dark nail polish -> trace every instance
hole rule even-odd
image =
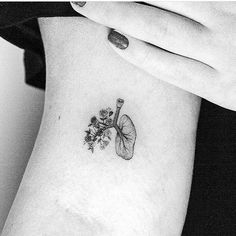
[[[113,30],[109,33],[108,38],[108,40],[114,45],[118,48],[123,50],[127,48],[129,46],[129,42],[127,38],[123,35]]]
[[[73,1],[72,3],[79,6],[79,7],[83,7],[86,3],[87,2],[77,2]]]

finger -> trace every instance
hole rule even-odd
[[[182,1],[178,2],[178,1],[173,2],[167,1],[147,1],[145,2],[153,6],[154,6],[182,15],[200,23],[206,26],[211,25],[211,19],[215,18],[215,10],[216,10],[212,3],[213,2],[192,2]]]
[[[172,52],[188,57],[192,57],[199,60],[206,60],[207,43],[206,45],[208,35],[207,30],[201,25],[191,20],[175,14],[160,9],[131,2],[88,2],[82,7],[72,3],[74,9],[92,20],[109,27],[114,28],[129,35]]]
[[[217,72],[212,68],[207,65],[197,61],[174,54],[148,44],[144,42],[131,37],[126,35],[125,36],[115,31],[111,31],[108,37],[111,47],[124,59],[143,70],[155,77],[183,89],[202,97],[207,99],[210,93],[210,89],[214,90],[214,85]]]

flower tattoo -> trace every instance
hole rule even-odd
[[[88,130],[85,131],[86,135],[84,139],[84,144],[87,144],[89,150],[93,153],[96,145],[99,145],[101,150],[103,150],[110,144],[111,138],[112,133],[110,129],[113,128],[116,130],[115,147],[117,155],[121,157],[126,160],[130,160],[133,156],[134,152],[134,147],[137,135],[135,127],[132,121],[128,115],[122,115],[118,122],[119,115],[121,108],[124,104],[124,100],[119,98],[116,103],[116,108],[115,115],[110,107],[103,109],[99,110],[99,117],[94,116],[92,117],[88,126]]]

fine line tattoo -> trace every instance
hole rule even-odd
[[[94,147],[98,144],[100,145],[100,149],[104,150],[111,140],[111,128],[115,128],[116,132],[115,144],[116,154],[126,160],[130,160],[133,156],[134,152],[134,147],[137,135],[135,127],[132,121],[129,116],[124,113],[119,120],[120,111],[124,103],[124,100],[119,98],[116,102],[116,109],[113,119],[113,111],[109,108],[100,110],[99,115],[99,119],[95,116],[92,117],[90,122],[88,130],[85,131],[86,135],[84,139],[84,144],[88,144],[88,150],[94,151]],[[120,123],[118,125],[118,118]]]

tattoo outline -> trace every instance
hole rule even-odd
[[[91,150],[93,154],[96,145],[99,144],[102,150],[106,148],[111,140],[111,128],[114,128],[116,131],[115,144],[116,154],[125,160],[129,160],[133,157],[135,144],[137,135],[135,127],[130,117],[126,114],[122,115],[120,119],[119,118],[120,111],[124,103],[123,99],[119,98],[116,102],[116,110],[114,115],[113,111],[109,107],[105,109],[101,109],[99,113],[99,119],[95,115],[91,118],[88,130],[85,130],[86,134],[84,140],[84,144],[88,144],[88,150]],[[113,113],[114,116],[112,120]],[[118,122],[119,119],[119,124]]]

